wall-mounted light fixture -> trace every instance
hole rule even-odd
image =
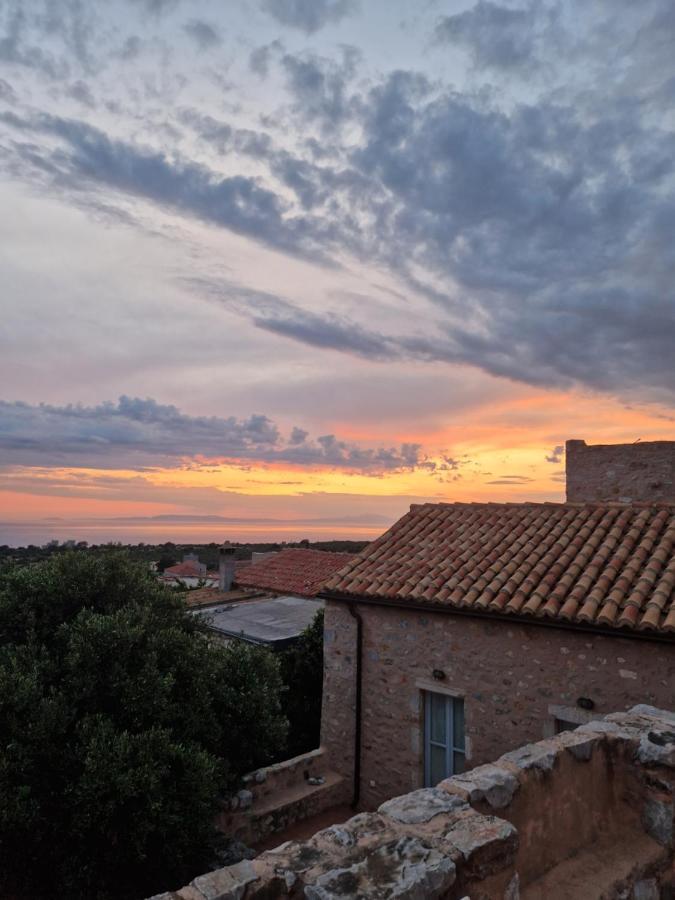
[[[579,697],[576,702],[578,707],[585,710],[593,710],[595,707],[595,703],[592,699],[584,697]]]
[[[443,680],[447,677],[444,671],[439,669],[434,669],[432,673],[434,679],[437,680]]]

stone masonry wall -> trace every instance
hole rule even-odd
[[[331,769],[343,777],[343,795],[340,800],[346,803],[351,802],[353,791],[353,777],[355,729],[357,624],[345,605],[327,601],[324,610],[324,666],[321,725],[321,745],[326,751]]]
[[[569,440],[566,444],[566,468],[567,502],[619,501],[624,502],[675,502],[675,441],[664,441],[609,445],[588,445],[582,440]]]
[[[375,813],[362,813],[317,833],[306,842],[288,842],[251,860],[198,876],[186,888],[156,896],[152,900],[355,900],[578,900],[661,900],[674,896],[673,840],[675,781],[675,714],[640,705],[627,713],[613,714],[538,743],[522,747],[485,766],[385,802]]]
[[[265,839],[329,808],[340,805],[345,794],[344,778],[326,769],[327,759],[324,750],[320,748],[301,755],[257,770],[244,776],[239,790],[234,792],[226,803],[216,821],[217,827],[230,839],[254,846]],[[346,784],[346,791],[350,791],[351,785]]]
[[[579,724],[601,715],[642,703],[670,707],[675,697],[675,645],[628,638],[581,633],[554,628],[362,604],[357,607],[363,619],[363,678],[361,807],[369,810],[391,797],[423,786],[423,696],[426,689],[465,698],[466,768],[485,763],[514,748],[553,734],[555,718]],[[322,743],[330,758],[329,767],[343,775],[348,785],[353,771],[355,655],[355,623],[345,606],[330,600],[326,605],[325,674]],[[591,713],[577,707],[577,698],[588,698],[596,705]],[[434,680],[433,669],[446,673],[443,681]]]

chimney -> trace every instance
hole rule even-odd
[[[231,590],[234,581],[235,567],[235,548],[224,545],[219,549],[219,588],[222,592]]]

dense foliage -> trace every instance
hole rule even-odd
[[[0,570],[0,897],[138,898],[184,883],[211,863],[215,839],[212,824],[219,798],[240,774],[269,761],[284,744],[287,726],[279,704],[281,686],[278,661],[267,651],[236,643],[226,647],[209,640],[179,597],[162,588],[146,569],[118,554],[58,553],[44,563]]]
[[[194,544],[190,543],[178,544],[167,542],[160,544],[141,543],[137,544],[114,544],[90,545],[85,541],[77,542],[73,540],[60,543],[55,540],[41,546],[29,545],[18,548],[0,544],[0,559],[9,559],[23,563],[40,561],[62,553],[74,551],[86,553],[92,552],[99,553],[106,552],[118,553],[123,549],[132,559],[157,563],[159,571],[180,561],[184,554],[193,553],[212,570],[218,567],[218,552],[222,543]],[[304,546],[317,550],[358,553],[367,545],[367,541],[334,540],[314,542],[303,541],[295,542],[259,542],[247,543],[229,542],[235,549],[235,559],[250,559],[253,552],[264,552]]]
[[[289,735],[285,756],[292,757],[318,747],[320,742],[320,733],[323,675],[323,649],[324,613],[321,609],[316,615],[313,622],[293,645],[280,654],[282,679],[285,686],[283,697],[283,710],[289,721]]]

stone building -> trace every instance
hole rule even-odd
[[[555,504],[419,504],[329,581],[321,595],[326,599],[324,696],[322,738],[330,769],[342,775],[356,805],[370,810],[390,797],[435,783],[517,747],[574,727],[598,715],[644,703],[670,708],[675,694],[675,504],[603,502]]]
[[[667,500],[675,504],[675,441],[635,442],[631,444],[601,445],[588,445],[582,440],[567,440],[566,445],[566,478],[567,500],[572,502],[615,501],[625,502]]]

